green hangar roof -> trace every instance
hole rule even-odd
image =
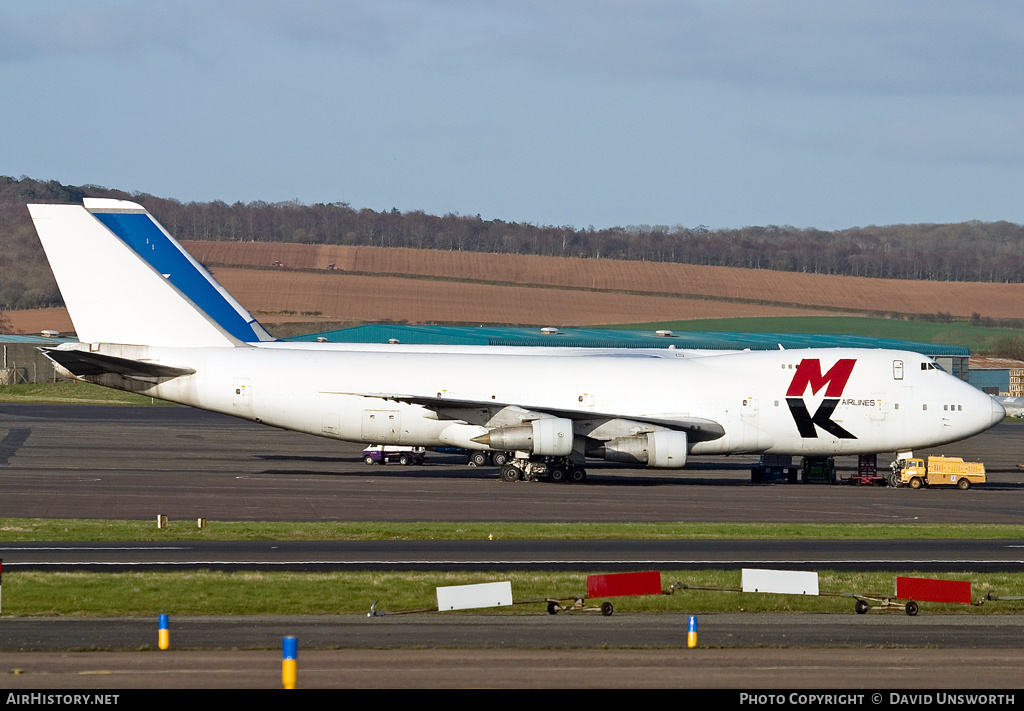
[[[73,342],[77,342],[76,338],[37,334],[28,335],[0,334],[0,344],[37,345],[58,345],[62,343]]]
[[[969,357],[969,349],[962,347],[889,339],[842,335],[676,331],[639,331],[618,329],[475,327],[447,326],[365,325],[284,339],[290,341],[319,341],[353,343],[386,343],[463,345],[589,347],[600,348],[674,348],[728,350],[761,350],[840,347],[893,349],[917,352],[933,357]]]

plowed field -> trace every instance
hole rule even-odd
[[[1024,284],[903,281],[674,264],[389,248],[191,241],[183,244],[198,260],[210,265],[223,286],[264,323],[294,320],[444,322],[578,326],[617,323],[706,318],[813,315],[845,310],[930,314],[942,312],[965,318],[975,313],[994,318],[1024,318]],[[13,326],[20,332],[36,332],[44,328],[71,330],[63,309],[8,313]],[[285,269],[269,268],[274,261],[284,262]],[[340,271],[325,270],[332,262]]]
[[[341,270],[377,275],[378,282],[360,283],[358,289],[370,289],[361,295],[335,283],[338,273],[324,272],[333,279],[304,281],[297,273],[290,285],[306,293],[303,310],[335,314],[336,306],[317,308],[315,302],[336,303],[333,293],[344,288],[351,308],[361,310],[356,301],[423,299],[435,302],[431,308],[467,314],[462,316],[400,316],[408,320],[440,320],[579,325],[641,320],[700,318],[740,315],[793,315],[806,306],[829,309],[930,314],[941,312],[967,317],[974,313],[993,318],[1021,318],[1024,314],[1024,284],[905,281],[662,263],[508,255],[395,248],[328,246],[267,243],[188,242],[185,247],[199,260],[211,264],[265,267],[280,259],[287,268],[320,270],[332,262]],[[456,280],[439,289],[424,285],[412,286],[389,275],[419,275],[442,279],[639,292],[645,297],[615,294],[609,302],[593,292],[558,295],[549,289],[530,289],[537,300],[517,287],[490,285],[496,292],[460,289]],[[253,287],[242,287],[243,277],[233,274],[222,278],[257,296],[266,273],[262,271]],[[714,299],[689,303],[659,294]],[[777,306],[722,303],[717,300],[769,302]],[[484,303],[468,304],[465,299],[484,299]],[[626,318],[614,314],[633,314]]]
[[[257,315],[258,320],[270,323],[276,321],[274,312],[285,310],[300,313],[318,312],[331,320],[388,320],[415,323],[446,321],[465,323],[488,323],[572,326],[639,321],[771,315],[808,315],[806,310],[667,297],[628,295],[576,290],[503,286],[460,282],[342,274],[277,271],[257,271],[235,268],[215,268],[215,276],[238,300]]]

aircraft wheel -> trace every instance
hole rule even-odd
[[[501,479],[506,482],[516,482],[521,478],[522,472],[516,467],[510,464],[505,464],[501,470]]]
[[[958,487],[962,490],[966,490],[970,488],[971,484],[970,480],[965,478],[961,478],[958,482]]]
[[[565,483],[567,480],[567,473],[565,469],[559,466],[556,466],[549,471],[549,480],[553,483]]]
[[[914,477],[909,480],[909,485],[911,489],[920,489],[923,485],[923,480],[919,477]]]
[[[908,601],[905,605],[905,611],[908,616],[916,616],[919,608],[917,603],[913,601]]]
[[[557,614],[559,608],[558,604],[550,600],[547,604],[547,611],[549,615],[553,615]]]
[[[368,465],[372,465],[376,462],[375,461],[370,455],[366,455],[363,459],[364,463]]]
[[[470,454],[469,459],[470,465],[480,467],[487,465],[488,457],[487,453],[482,451],[477,451]]]
[[[495,465],[500,467],[505,465],[510,459],[508,453],[504,452],[494,452],[491,456],[492,463]]]
[[[586,481],[587,473],[585,469],[581,467],[573,467],[569,473],[569,478],[572,483],[582,483]]]
[[[862,600],[856,600],[855,605],[855,612],[858,614],[866,614],[870,608],[869,604]]]
[[[614,610],[612,603],[606,601],[602,603],[600,608],[602,616],[610,616],[613,614]]]

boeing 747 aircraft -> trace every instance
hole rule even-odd
[[[942,370],[932,359],[913,352],[859,349],[819,349],[770,351],[614,350],[295,343],[276,342],[248,312],[137,203],[109,199],[86,199],[83,205],[28,205],[32,218],[81,342],[45,349],[48,356],[65,371],[84,380],[300,432],[356,442],[517,452],[501,474],[508,481],[545,475],[554,480],[583,481],[585,457],[664,468],[683,468],[688,456],[748,453],[823,456],[894,452],[905,458],[912,450],[956,441],[982,432],[1004,419],[1004,408],[991,397]]]

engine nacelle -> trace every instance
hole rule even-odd
[[[587,452],[588,456],[602,457],[608,461],[627,463],[646,463],[649,468],[683,468],[686,462],[688,445],[686,432],[673,431],[657,431],[630,437],[619,438],[605,442],[603,446],[592,452]]]
[[[528,451],[534,454],[548,456],[567,456],[572,453],[573,439],[573,424],[571,420],[563,418],[544,418],[533,421],[528,425],[498,428],[490,431],[485,437],[474,438],[474,441],[486,444],[495,450],[520,451]]]

